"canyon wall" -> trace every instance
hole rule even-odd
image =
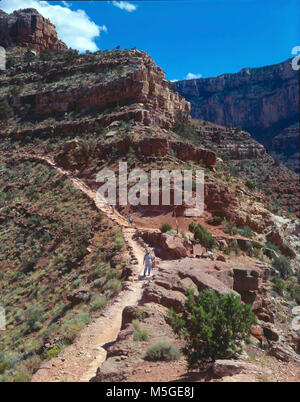
[[[254,138],[265,146],[268,152],[272,151],[273,156],[292,166],[295,170],[299,170],[297,156],[294,151],[299,143],[299,130],[287,129],[297,123],[299,119],[299,73],[293,70],[290,59],[282,63],[258,68],[246,68],[235,74],[224,74],[218,77],[181,81],[176,83],[177,91],[192,104],[191,113],[194,118],[210,121],[222,125],[240,126],[251,134]],[[281,144],[288,138],[288,146],[284,146],[286,150],[278,149],[278,144],[281,137]],[[272,139],[280,135],[274,143]]]

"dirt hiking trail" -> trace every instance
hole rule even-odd
[[[134,267],[133,275],[125,284],[124,290],[120,293],[113,303],[105,308],[98,318],[84,328],[74,343],[65,348],[59,355],[49,361],[43,362],[38,370],[33,376],[31,382],[64,382],[68,381],[79,382],[86,382],[96,375],[97,368],[105,361],[106,357],[105,345],[115,341],[121,328],[122,314],[124,307],[131,305],[136,305],[141,298],[143,285],[149,278],[143,280],[142,276],[143,272],[143,258],[146,250],[134,239],[136,229],[129,226],[127,220],[112,207],[99,201],[96,196],[96,192],[92,190],[81,180],[77,178],[71,173],[58,166],[48,157],[23,154],[22,157],[38,161],[45,163],[59,172],[65,177],[71,180],[74,186],[86,194],[95,204],[97,208],[108,216],[113,221],[122,228],[122,230],[125,242],[138,262]]]

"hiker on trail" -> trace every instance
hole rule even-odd
[[[144,260],[145,266],[144,273],[143,277],[144,275],[145,277],[148,270],[148,275],[150,276],[152,265],[152,260],[155,258],[150,254],[149,250],[147,250],[145,255],[144,256]]]
[[[129,217],[129,222],[132,227],[133,220],[132,216]]]

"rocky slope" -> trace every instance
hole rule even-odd
[[[49,21],[51,20],[45,18],[34,9],[30,8],[16,11],[9,15],[0,9],[0,45],[6,48],[13,46],[20,46],[39,51],[49,49],[66,50],[67,46],[57,38],[57,33],[54,25]]]
[[[176,87],[179,93],[192,103],[192,116],[213,122],[224,126],[228,124],[235,126],[240,126],[266,147],[267,151],[273,151],[274,156],[298,169],[299,162],[295,164],[293,155],[297,150],[297,144],[299,144],[299,132],[295,130],[283,131],[299,121],[299,74],[291,68],[291,59],[282,63],[259,68],[246,68],[235,74],[226,74],[213,78],[204,78],[177,82]],[[286,143],[283,150],[272,145],[273,138],[280,134],[288,139],[288,146]]]
[[[150,340],[167,339],[179,347],[185,346],[176,339],[167,321],[167,307],[177,308],[191,286],[197,293],[209,287],[219,294],[233,292],[252,307],[259,320],[257,328],[253,328],[254,349],[246,349],[258,355],[258,366],[272,354],[271,374],[280,380],[289,380],[293,374],[281,376],[281,369],[294,371],[299,352],[299,335],[290,330],[293,306],[299,298],[300,286],[296,275],[300,265],[299,222],[293,214],[298,204],[294,176],[266,153],[265,148],[245,132],[190,119],[190,104],[170,89],[163,72],[146,53],[133,49],[109,51],[80,55],[73,51],[47,51],[27,58],[26,48],[11,48],[8,52],[10,67],[0,75],[0,234],[1,238],[0,253],[0,302],[7,310],[7,332],[0,340],[0,380],[27,380],[36,372],[35,381],[91,380],[146,380],[140,373],[151,373],[151,364],[144,359],[147,342],[133,340],[134,318],[139,318],[148,331]],[[204,213],[199,217],[186,217],[187,204],[174,207],[174,186],[172,182],[170,205],[149,205],[120,205],[100,207],[95,194],[101,184],[97,179],[97,173],[106,167],[117,174],[120,160],[128,162],[128,172],[139,167],[149,176],[153,170],[190,170],[195,184],[195,171],[204,169]],[[185,359],[176,362],[157,362],[151,380],[190,379]],[[252,380],[258,381],[266,373],[243,362],[217,362],[208,378],[217,381],[232,366],[235,373],[252,371]],[[160,265],[152,278],[143,282],[139,274],[143,268],[144,251],[150,246]],[[192,224],[201,224],[212,237],[213,250],[207,250],[191,231]],[[104,348],[118,336],[117,341],[109,350],[108,359],[96,373],[97,365],[105,357]],[[160,230],[162,223],[169,223],[172,229],[165,233]],[[129,229],[128,216],[133,216],[133,224]],[[122,313],[122,331],[117,335]],[[82,337],[75,337],[84,326]],[[280,274],[286,280],[278,283]]]
[[[282,164],[272,158],[266,151],[263,145],[253,139],[250,134],[242,130],[229,127],[224,127],[201,120],[194,120],[194,124],[196,131],[199,136],[199,141],[205,148],[212,149],[220,156],[229,162],[233,174],[244,177],[252,182],[259,189],[263,190],[272,204],[272,208],[275,212],[278,205],[284,207],[286,211],[293,212],[299,217],[300,210],[299,175],[293,172]],[[286,152],[294,152],[291,144],[295,145],[294,141],[288,142],[286,136],[284,139],[278,136],[273,139],[274,147],[283,154]],[[286,147],[282,146],[282,142],[286,143]],[[294,127],[294,133],[297,127]]]
[[[169,261],[160,263],[151,280],[146,280],[142,297],[138,305],[126,307],[123,312],[121,330],[116,340],[108,347],[107,359],[98,369],[95,377],[90,380],[94,382],[121,381],[145,381],[145,375],[147,381],[206,381],[241,382],[278,381],[300,381],[299,362],[299,344],[297,333],[288,329],[286,324],[293,319],[288,305],[282,300],[275,302],[267,294],[267,277],[265,272],[254,265],[242,266],[226,263],[185,258],[179,262]],[[177,310],[185,299],[187,289],[193,289],[195,295],[207,288],[213,289],[220,294],[231,292],[236,292],[244,297],[248,293],[254,294],[255,301],[249,301],[258,318],[257,326],[252,329],[251,345],[246,346],[245,351],[239,360],[219,360],[214,363],[211,370],[199,371],[190,371],[186,369],[186,364],[184,356],[174,361],[152,361],[146,357],[147,349],[152,345],[162,342],[167,342],[181,348],[184,343],[175,337],[169,325],[168,311],[169,307]],[[148,338],[138,342],[134,335],[137,329],[137,319],[140,327],[147,333]],[[283,316],[288,321],[283,326],[281,321]],[[292,346],[287,346],[288,341]]]

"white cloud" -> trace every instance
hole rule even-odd
[[[50,5],[47,1],[31,0],[2,0],[0,3],[0,8],[9,14],[15,10],[27,8],[34,8],[45,17],[49,19],[56,27],[58,35],[58,38],[65,42],[69,47],[83,51],[87,50],[94,51],[99,50],[94,40],[100,35],[101,31],[107,32],[107,28],[105,25],[99,26],[91,20],[84,10],[78,9],[74,11],[69,8],[71,4],[57,5]]]
[[[188,73],[185,78],[186,80],[197,79],[202,77],[202,74],[200,74]]]
[[[170,82],[178,82],[178,80],[177,79],[174,79],[170,80]]]
[[[136,10],[137,6],[126,1],[112,1],[112,2],[114,6],[126,11],[131,12]]]

